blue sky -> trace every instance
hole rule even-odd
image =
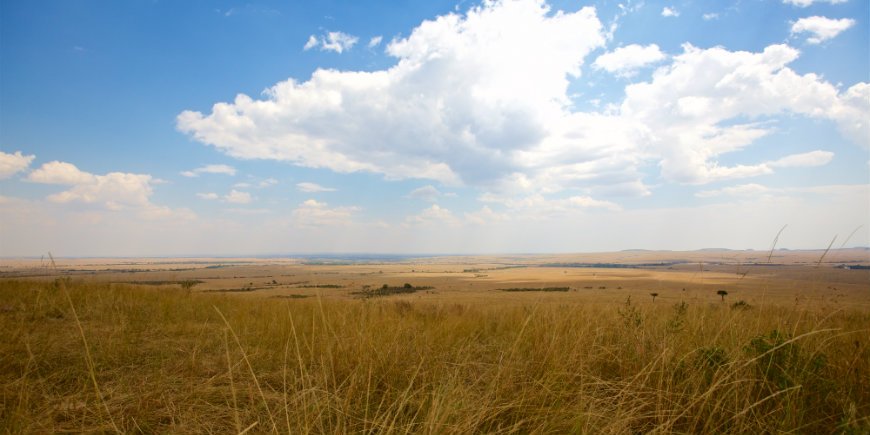
[[[856,0],[628,1],[235,2],[119,1],[0,2],[0,256],[39,255],[47,251],[69,256],[224,255],[336,252],[445,253],[581,252],[631,249],[767,248],[781,226],[788,225],[779,243],[789,248],[824,248],[837,235],[835,246],[870,246],[870,3]]]

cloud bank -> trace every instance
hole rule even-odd
[[[568,91],[569,84],[580,79],[587,55],[606,46],[607,34],[593,7],[585,7],[573,12],[554,11],[543,1],[490,1],[463,14],[449,14],[421,24],[407,37],[392,40],[385,49],[397,62],[389,69],[368,72],[319,69],[306,81],[286,80],[266,90],[263,100],[240,94],[231,102],[215,103],[210,113],[183,111],[177,118],[177,129],[236,158],[277,160],[344,173],[362,171],[381,174],[388,179],[427,179],[446,185],[469,185],[494,193],[511,192],[517,195],[549,194],[578,189],[585,195],[618,194],[643,196],[651,192],[644,179],[658,174],[666,182],[696,184],[766,175],[779,166],[751,160],[728,166],[718,163],[721,155],[738,152],[773,132],[776,116],[794,115],[831,121],[852,141],[867,147],[870,136],[870,85],[862,82],[842,90],[814,74],[799,74],[787,66],[801,55],[797,49],[783,44],[770,45],[760,52],[731,51],[721,47],[699,48],[687,43],[647,80],[626,85],[624,100],[604,111],[576,111]],[[594,67],[624,74],[666,58],[656,45],[634,45],[609,51],[595,59]]]
[[[187,219],[193,217],[193,213],[186,209],[175,210],[152,203],[153,185],[158,182],[151,175],[119,172],[112,172],[102,175],[94,174],[81,170],[71,163],[55,161],[44,164],[39,168],[30,172],[26,180],[35,183],[69,186],[67,190],[52,194],[46,198],[49,202],[61,204],[77,203],[95,205],[111,211],[133,211],[143,218],[167,218],[171,217]]]

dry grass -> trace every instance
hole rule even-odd
[[[445,299],[413,301],[391,297],[355,300],[242,298],[225,294],[191,294],[176,287],[143,287],[84,281],[5,281],[0,281],[0,383],[0,432],[9,433],[96,432],[168,433],[433,433],[867,433],[870,429],[870,315],[865,311],[791,304],[732,309],[728,302],[675,304],[670,301],[584,304],[556,299],[525,299],[523,304],[457,304]]]

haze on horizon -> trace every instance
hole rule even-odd
[[[767,249],[784,224],[777,247],[800,249],[834,248],[870,245],[870,2],[854,0],[766,0],[754,2],[634,1],[458,1],[312,4],[277,2],[172,2],[144,0],[112,3],[54,0],[0,3],[0,256],[93,256],[262,255],[286,253],[498,253],[603,252],[625,250]]]

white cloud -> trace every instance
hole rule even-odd
[[[386,70],[367,72],[316,71],[308,81],[300,83],[290,79],[267,90],[267,99],[256,101],[242,94],[232,102],[216,104],[209,115],[185,110],[178,118],[178,129],[235,157],[283,160],[310,167],[324,167],[340,172],[366,171],[380,173],[391,179],[416,178],[437,180],[450,185],[488,183],[517,170],[531,170],[515,153],[537,146],[548,134],[551,120],[564,118],[569,78],[578,76],[585,55],[605,42],[601,24],[592,7],[556,15],[538,1],[497,1],[473,8],[464,16],[449,14],[421,24],[409,37],[392,41],[386,49],[399,63]]]
[[[259,182],[257,185],[260,188],[264,188],[273,186],[278,184],[278,180],[273,178],[268,178]]]
[[[112,172],[102,176],[92,176],[92,180],[75,185],[69,190],[48,196],[49,201],[61,203],[77,202],[92,203],[102,203],[110,209],[120,209],[126,206],[135,206],[144,207],[149,205],[149,199],[152,193],[152,188],[150,184],[151,175]]]
[[[870,105],[864,95],[870,96],[870,86],[864,83],[857,84],[842,93],[834,86],[813,74],[800,75],[785,66],[799,56],[798,50],[785,45],[771,45],[760,53],[728,51],[722,48],[701,49],[685,44],[683,54],[676,56],[672,65],[659,69],[650,82],[629,85],[620,111],[622,116],[635,119],[654,133],[648,147],[660,157],[661,174],[668,180],[686,183],[705,183],[718,180],[749,177],[773,172],[767,164],[740,164],[730,167],[721,167],[716,160],[719,155],[740,150],[769,133],[770,129],[765,123],[751,121],[763,117],[790,113],[835,121],[846,136],[865,146],[870,136]],[[742,118],[741,122],[724,123]]]
[[[231,166],[223,164],[210,164],[192,170],[180,172],[182,176],[189,177],[197,177],[201,174],[221,174],[233,176],[236,174],[236,169]]]
[[[53,161],[44,164],[38,169],[31,172],[28,177],[29,181],[46,184],[63,184],[70,185],[94,183],[97,179],[94,175],[80,170],[74,165],[69,163],[57,161]]]
[[[815,3],[823,3],[838,4],[845,3],[849,0],[783,0],[783,4],[789,4],[804,8],[810,6]]]
[[[383,37],[379,35],[371,38],[368,43],[368,48],[373,48],[377,46],[382,42],[383,38]]]
[[[318,38],[314,35],[310,35],[309,38],[303,48],[304,51],[306,51],[319,46],[321,51],[333,51],[340,54],[352,48],[357,43],[359,39],[358,37],[341,32],[327,32],[325,35]]]
[[[11,154],[0,151],[0,179],[5,179],[10,177],[19,172],[26,170],[35,157],[34,155],[23,155],[21,151],[17,151],[13,154]]]
[[[812,17],[801,18],[791,26],[791,32],[793,35],[801,33],[808,33],[811,35],[805,40],[810,44],[817,44],[833,38],[842,32],[855,25],[856,21],[848,18],[838,19],[834,19],[818,16],[810,16]]]
[[[706,21],[714,20],[719,18],[719,14],[717,13],[705,13],[702,15],[702,19]]]
[[[336,191],[336,189],[322,186],[318,184],[310,182],[301,182],[296,184],[297,190],[304,192],[310,193],[327,192],[331,192]]]
[[[827,164],[833,159],[834,153],[827,151],[816,150],[811,152],[790,155],[767,163],[770,167],[809,167],[822,166]]]
[[[46,199],[50,202],[58,204],[78,203],[99,205],[109,210],[116,211],[131,210],[136,212],[140,218],[153,219],[173,218],[190,219],[194,217],[193,213],[186,209],[172,209],[154,204],[150,200],[153,190],[152,185],[159,182],[150,175],[116,172],[111,172],[104,175],[97,175],[82,171],[72,164],[58,161],[52,161],[31,172],[27,179],[31,182],[72,186],[67,190],[49,195]]]
[[[679,10],[678,12],[675,8],[669,7],[664,7],[661,12],[662,17],[678,17],[679,15]]]
[[[608,201],[595,199],[588,196],[573,196],[565,198],[549,198],[540,194],[515,197],[507,197],[488,193],[481,196],[478,200],[491,203],[499,203],[511,210],[514,215],[521,219],[530,219],[534,220],[558,218],[595,210],[612,211],[618,211],[622,209],[618,204]]]
[[[508,221],[509,217],[507,214],[498,213],[493,211],[490,207],[485,205],[480,210],[473,212],[466,212],[464,215],[467,222],[476,225],[484,225],[496,222]]]
[[[628,0],[625,2],[617,5],[620,10],[618,16],[622,17],[635,12],[641,9],[645,4],[643,0],[638,1],[632,4],[632,0]]]
[[[318,39],[314,35],[310,35],[309,38],[303,48],[304,51],[306,51],[316,47],[319,43]]]
[[[717,190],[708,190],[697,192],[694,196],[701,198],[705,198],[723,196],[757,197],[770,193],[772,189],[762,185],[751,183],[752,184],[747,184],[722,188]]]
[[[758,199],[768,199],[776,197],[781,199],[786,198],[793,200],[808,199],[813,195],[821,198],[830,197],[848,197],[859,198],[868,191],[868,185],[827,185],[803,187],[795,187],[773,188],[754,183],[725,187],[720,189],[700,191],[695,194],[696,197],[702,198],[725,197],[736,197]]]
[[[459,224],[459,220],[447,209],[434,204],[430,207],[425,209],[416,215],[410,216],[405,220],[407,224],[423,225],[432,224],[442,224],[455,225]]]
[[[222,211],[240,215],[261,215],[270,214],[273,210],[265,208],[227,208]]]
[[[202,199],[209,200],[216,200],[220,199],[224,202],[234,204],[248,204],[252,202],[253,198],[251,194],[247,192],[231,189],[227,194],[221,196],[213,192],[201,193],[197,193],[196,196]]]
[[[655,43],[646,46],[642,46],[637,44],[632,44],[627,46],[617,48],[598,57],[593,64],[593,67],[623,76],[632,76],[639,68],[664,60],[666,56]]]
[[[419,188],[415,189],[408,194],[409,198],[417,199],[421,199],[426,201],[433,202],[443,195],[438,189],[431,185],[427,185]]]
[[[337,53],[342,53],[343,51],[350,50],[358,41],[358,37],[346,34],[342,32],[328,32],[325,40],[321,40],[321,49],[334,51]]]
[[[827,164],[833,159],[834,153],[827,151],[817,150],[805,153],[789,155],[776,160],[761,163],[754,165],[745,165],[728,168],[724,168],[716,166],[711,168],[711,172],[706,175],[713,177],[712,181],[718,179],[741,178],[774,173],[774,168],[789,168],[812,167],[823,166]],[[756,184],[747,184],[746,186],[759,186]]]
[[[223,199],[225,202],[237,204],[249,204],[252,200],[252,196],[247,192],[239,191],[232,189],[228,194],[224,195]]]
[[[360,209],[354,206],[346,207],[329,207],[327,203],[309,199],[300,204],[291,214],[292,221],[298,226],[305,227],[344,225],[352,224],[352,216]]]
[[[178,130],[235,158],[280,160],[303,166],[343,172],[365,171],[382,174],[388,179],[430,179],[448,186],[467,184],[489,192],[528,196],[568,191],[595,198],[617,191],[624,195],[649,195],[647,168],[657,168],[664,182],[700,183],[770,174],[774,168],[760,161],[741,161],[726,167],[718,162],[722,155],[741,151],[775,130],[776,116],[795,115],[833,121],[844,135],[865,146],[870,136],[870,85],[862,82],[842,91],[815,74],[799,74],[786,66],[799,57],[799,51],[786,45],[771,45],[761,52],[731,51],[721,47],[703,49],[687,44],[647,81],[626,86],[624,99],[602,111],[573,111],[568,85],[579,77],[586,56],[606,43],[606,32],[592,7],[558,14],[542,2],[501,0],[471,8],[466,15],[450,14],[422,23],[406,38],[392,41],[385,50],[398,60],[390,69],[367,72],[316,70],[308,81],[285,80],[266,91],[263,100],[240,95],[232,101],[215,104],[209,113],[186,111],[177,116]]]

